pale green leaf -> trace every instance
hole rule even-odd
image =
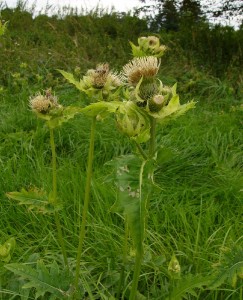
[[[73,74],[62,70],[57,70],[64,76],[65,80],[66,78],[68,82],[74,85],[75,85],[76,88],[82,91],[83,91],[83,86],[82,82],[75,79]]]
[[[81,112],[81,109],[82,108],[69,106],[62,109],[61,114],[59,111],[56,115],[55,113],[50,114],[50,118],[48,121],[48,125],[49,127],[54,129],[55,128],[62,125],[63,123],[67,122],[71,119],[74,118],[75,115]]]
[[[174,95],[171,99],[167,106],[163,107],[159,112],[155,113],[150,113],[158,122],[162,124],[178,117],[186,112],[191,109],[195,107],[195,102],[193,101],[189,102],[185,104],[181,105],[179,101],[179,95]]]
[[[24,205],[28,207],[28,210],[32,210],[38,213],[48,214],[61,209],[61,204],[55,205],[49,201],[49,197],[46,193],[45,191],[37,189],[38,188],[33,188],[29,190],[25,190],[24,188],[19,192],[10,192],[6,194],[8,198],[18,201],[19,206],[20,205]]]
[[[114,113],[122,104],[122,102],[109,102],[101,101],[99,102],[93,103],[80,110],[83,113],[88,116],[93,117],[97,116],[98,115],[102,115],[102,116],[108,113]]]

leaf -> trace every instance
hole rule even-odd
[[[146,52],[145,54],[144,51],[140,49],[140,47],[135,45],[131,42],[129,41],[130,44],[132,49],[132,53],[133,57],[139,57],[146,56]]]
[[[18,201],[19,206],[20,205],[24,205],[28,206],[28,210],[32,210],[38,213],[49,214],[59,210],[62,208],[60,204],[57,205],[53,203],[51,203],[50,199],[51,195],[49,196],[47,195],[45,191],[38,189],[35,187],[27,191],[23,188],[20,192],[10,192],[6,194],[8,198]]]
[[[81,83],[82,82],[75,79],[73,74],[59,69],[58,70],[64,77],[64,78],[68,80],[68,82],[76,86],[76,88],[82,91],[83,91],[83,84]]]
[[[15,263],[6,265],[4,267],[11,271],[22,279],[24,279],[28,282],[21,287],[27,289],[35,289],[36,291],[35,300],[39,297],[44,297],[46,293],[52,293],[52,299],[67,299],[68,293],[69,288],[71,283],[71,279],[66,270],[60,271],[58,264],[55,261],[47,267],[42,260],[39,260],[36,265],[36,269],[31,265]]]
[[[158,123],[164,123],[176,118],[188,111],[190,109],[194,108],[195,106],[195,102],[193,101],[189,102],[185,104],[181,105],[179,101],[179,95],[175,94],[176,95],[173,95],[167,106],[163,107],[159,112],[155,113],[150,113],[153,117],[157,119]]]
[[[50,114],[50,118],[48,121],[48,123],[49,127],[54,129],[55,128],[62,125],[63,123],[67,122],[71,119],[77,114],[81,112],[81,108],[77,107],[68,106],[68,107],[63,108],[63,110],[59,113],[55,115],[55,111],[53,114]]]
[[[188,299],[188,294],[189,294],[196,297],[198,295],[197,294],[194,289],[201,289],[208,285],[212,278],[211,276],[195,276],[191,274],[190,274],[185,277],[179,280],[177,280],[177,286],[173,288],[167,300],[175,300]]]
[[[109,102],[102,101],[94,103],[93,103],[81,109],[81,112],[88,116],[93,117],[100,115],[104,116],[105,115],[108,113],[112,113],[116,112],[118,108],[122,105],[122,102]]]
[[[109,165],[113,165],[116,169],[115,180],[118,190],[118,199],[111,209],[114,212],[121,212],[125,215],[134,244],[137,251],[141,251],[145,234],[146,218],[146,208],[149,188],[151,185],[151,175],[153,167],[153,163],[150,161],[143,161],[138,157],[134,155],[125,155],[127,156],[122,156],[110,162]]]
[[[209,288],[214,289],[224,283],[228,283],[234,288],[236,287],[237,281],[238,279],[243,278],[243,248],[235,245],[231,249],[227,249],[227,251],[223,254],[220,262],[218,268],[215,278],[211,283]]]

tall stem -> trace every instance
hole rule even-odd
[[[89,151],[88,158],[87,173],[84,198],[84,203],[82,215],[82,219],[80,231],[79,236],[79,243],[77,252],[76,269],[75,279],[74,284],[76,292],[78,290],[78,286],[80,270],[80,265],[83,246],[83,244],[86,232],[86,222],[88,213],[88,209],[90,198],[91,179],[92,177],[92,167],[94,155],[94,141],[95,131],[96,121],[96,117],[93,117],[91,127],[90,138]]]
[[[143,242],[145,237],[145,233],[147,216],[147,212],[149,200],[149,197],[143,200],[141,198],[141,212],[140,210],[141,218],[140,220],[141,224],[141,228],[143,228],[144,235],[141,240],[141,244],[139,248],[138,247],[136,251],[135,266],[133,277],[132,286],[130,295],[129,300],[135,300],[136,298],[137,288],[139,280],[139,275],[140,275],[142,260],[143,260],[144,248]],[[140,152],[145,160],[141,168],[140,173],[140,182],[142,182],[143,170],[143,168],[146,162],[145,162],[148,158],[152,159],[154,157],[156,149],[156,119],[152,117],[150,119],[150,134],[149,149],[149,153],[148,157],[145,155],[140,151]],[[151,179],[153,175],[154,174],[151,174]],[[140,150],[139,147],[137,148]]]
[[[142,148],[140,144],[135,141],[135,144],[139,152],[142,156],[144,160],[147,160],[148,159],[147,155],[143,149]]]
[[[150,117],[150,135],[149,152],[149,157],[152,158],[153,158],[153,157],[155,153],[156,145],[156,119],[152,117]]]
[[[129,300],[135,300],[136,298],[137,289],[139,278],[141,267],[143,256],[143,252],[141,248],[141,251],[138,251],[136,252],[135,265],[133,277],[131,292],[129,298]]]
[[[116,298],[119,299],[120,299],[120,297],[121,291],[124,285],[125,271],[125,267],[127,264],[127,260],[128,242],[129,230],[128,226],[127,217],[125,214],[125,232],[123,248],[122,265],[121,271],[120,274],[120,279],[117,291]]]
[[[50,127],[50,142],[52,154],[52,186],[53,184],[52,191],[52,200],[54,205],[56,205],[58,204],[57,195],[57,172],[56,153],[54,137],[54,132],[53,128]],[[58,213],[55,210],[54,215],[55,221],[57,229],[58,238],[62,253],[65,265],[68,267],[68,263],[64,240],[62,232],[61,225]]]

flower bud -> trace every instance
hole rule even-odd
[[[133,55],[136,57],[141,56],[153,56],[158,57],[158,58],[162,56],[167,48],[166,46],[160,44],[160,41],[158,37],[154,36],[150,36],[146,37],[142,37],[138,38],[138,46],[136,46],[131,43],[133,51]]]
[[[163,95],[156,95],[152,97],[148,102],[148,107],[151,113],[152,112],[159,112],[161,110],[165,103],[165,99]]]
[[[123,104],[125,105],[117,112],[117,122],[119,130],[131,138],[135,138],[144,132],[147,128],[147,124],[148,122],[145,116],[136,105],[131,101],[129,101]]]
[[[173,256],[172,254],[172,257],[169,263],[168,268],[168,272],[173,276],[171,277],[175,277],[179,275],[180,275],[181,269],[179,262],[174,254]]]

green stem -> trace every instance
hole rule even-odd
[[[150,135],[149,152],[149,157],[152,158],[154,157],[156,146],[156,119],[152,117],[150,117]]]
[[[56,160],[57,162],[56,155],[55,143],[54,138],[54,132],[53,128],[50,127],[50,142],[52,154],[52,185],[53,183],[52,194],[53,192],[52,198],[53,204],[56,205],[58,204],[57,195],[57,165]],[[68,263],[64,240],[61,227],[60,219],[58,214],[55,210],[54,214],[58,237],[60,247],[61,245],[61,249],[63,256],[64,262],[66,266],[67,267],[68,267]]]
[[[138,150],[144,159],[145,160],[149,159],[148,158],[147,155],[143,149],[142,148],[140,144],[135,141],[134,142]]]
[[[84,198],[84,203],[82,215],[82,219],[80,231],[79,236],[79,243],[77,253],[76,267],[76,271],[74,285],[76,291],[78,290],[78,286],[80,270],[80,265],[83,246],[83,244],[86,232],[86,222],[88,213],[88,209],[90,198],[91,181],[92,175],[92,167],[94,155],[94,141],[95,131],[96,121],[96,117],[93,117],[91,127],[90,138],[89,151],[88,158],[87,173]]]
[[[133,276],[131,292],[130,295],[129,300],[135,300],[136,298],[137,288],[139,280],[139,278],[143,256],[144,251],[143,249],[144,235],[141,239],[141,243],[140,247],[137,247],[136,254],[135,263],[135,267]],[[148,158],[150,159],[154,158],[156,147],[156,119],[152,117],[150,117],[150,131],[149,152],[149,157],[145,154],[145,156],[142,154],[140,149],[138,148],[140,152],[147,161]],[[141,221],[141,228],[143,228],[143,231],[145,235],[145,231],[147,217],[147,214],[146,214],[148,206],[149,198],[147,199],[142,201],[141,206],[140,216],[141,218],[140,223]],[[144,160],[144,162],[141,168],[140,175],[140,182],[142,182],[143,170],[144,166],[146,162]],[[141,186],[140,189],[141,191]]]
[[[120,297],[121,291],[124,285],[125,271],[125,267],[127,264],[127,260],[128,242],[129,230],[128,225],[127,218],[125,214],[125,233],[124,240],[123,251],[122,262],[122,266],[120,274],[120,279],[117,291],[116,298],[119,299],[120,299]]]
[[[57,162],[56,155],[55,145],[54,136],[54,132],[53,128],[50,128],[50,140],[52,155],[52,182],[53,188],[52,186],[53,199],[52,199],[54,204],[57,204],[57,165],[56,160]]]
[[[140,250],[142,251],[137,251],[136,254],[135,263],[135,267],[133,277],[131,292],[129,298],[129,300],[135,300],[136,298],[137,289],[139,278],[141,267],[143,256],[143,249]]]

